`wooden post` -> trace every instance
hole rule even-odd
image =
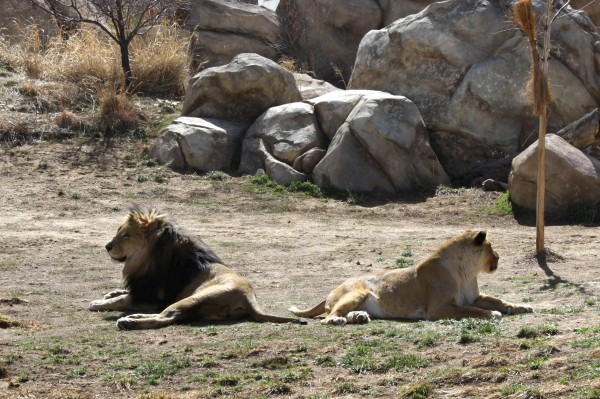
[[[544,39],[543,55],[541,69],[541,85],[537,87],[539,98],[540,103],[539,124],[538,154],[537,175],[536,221],[536,253],[540,254],[545,251],[544,238],[544,233],[545,223],[544,219],[545,203],[545,139],[547,128],[547,108],[549,89],[548,78],[548,67],[551,43],[550,42],[551,24],[553,20],[552,11],[552,0],[547,0],[545,32]],[[542,86],[543,90],[539,90]]]

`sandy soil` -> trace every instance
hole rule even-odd
[[[261,397],[265,396],[314,397],[398,397],[413,381],[424,381],[431,385],[430,397],[579,397],[599,390],[600,228],[577,225],[547,226],[546,246],[556,254],[541,262],[534,257],[535,227],[490,211],[500,194],[463,189],[436,196],[411,197],[356,205],[343,200],[312,198],[297,194],[278,195],[252,193],[248,177],[219,181],[194,174],[181,175],[160,167],[143,164],[143,141],[122,141],[107,149],[97,142],[73,141],[62,143],[42,143],[0,149],[0,313],[21,325],[0,330],[0,397],[21,398],[66,397]],[[369,326],[349,326],[333,330],[315,322],[295,327],[242,323],[219,325],[216,337],[198,333],[209,327],[182,325],[155,331],[121,332],[114,327],[115,313],[93,313],[86,310],[89,301],[120,285],[120,266],[110,262],[103,247],[115,232],[132,202],[155,205],[169,212],[180,224],[204,239],[228,264],[253,281],[264,309],[283,315],[290,305],[314,305],[334,286],[349,276],[389,269],[408,247],[415,261],[421,260],[447,239],[467,229],[485,229],[501,258],[498,273],[481,277],[481,290],[515,302],[527,301],[535,308],[536,314],[505,318],[500,324],[500,336],[467,346],[457,344],[457,337],[445,337],[440,344],[422,351],[442,374],[448,365],[466,368],[457,382],[420,372],[367,373],[355,375],[340,365],[324,368],[309,360],[326,352],[339,361],[358,332],[414,328],[405,322],[376,322]],[[109,376],[113,358],[125,363],[153,353],[182,354],[187,347],[195,355],[217,359],[216,374],[236,373],[297,344],[309,347],[305,356],[289,355],[311,370],[312,377],[288,384],[290,390],[269,390],[259,383],[219,385],[214,378],[200,379],[203,369],[195,364],[160,380],[156,386],[138,381],[117,382]],[[520,350],[516,335],[523,326],[549,325],[556,326],[559,333],[546,338],[545,345],[551,349],[538,369],[526,367],[531,351]],[[251,338],[259,344],[258,354],[231,360],[221,355]],[[585,348],[574,347],[572,342],[582,338],[581,328],[592,331],[584,336],[593,343]],[[482,375],[503,374],[502,378],[468,378],[470,369]],[[108,347],[133,349],[133,353],[109,354]],[[340,389],[341,383],[359,385],[358,391]],[[326,334],[333,334],[340,343],[327,341]],[[366,385],[382,387],[365,394]]]

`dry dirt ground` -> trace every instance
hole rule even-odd
[[[349,199],[316,198],[296,193],[279,193],[252,184],[252,178],[178,174],[147,162],[142,153],[149,142],[121,140],[107,147],[98,142],[80,139],[61,143],[43,142],[0,149],[0,398],[129,398],[282,397],[305,398],[371,397],[448,398],[598,398],[600,394],[600,227],[576,225],[546,226],[546,246],[555,253],[545,261],[534,258],[535,227],[494,211],[499,194],[472,189],[442,190],[437,194],[375,202],[353,195]],[[501,258],[498,272],[480,277],[481,290],[509,301],[530,303],[536,313],[506,317],[498,322],[435,322],[377,321],[361,326],[331,327],[312,321],[307,325],[279,325],[250,322],[179,325],[151,331],[119,331],[114,324],[119,312],[94,313],[87,310],[88,303],[120,285],[120,266],[110,261],[103,248],[125,216],[129,203],[155,204],[172,215],[183,226],[202,237],[226,263],[253,281],[261,304],[271,313],[286,314],[290,305],[314,305],[344,278],[422,260],[445,240],[468,229],[485,229]]]

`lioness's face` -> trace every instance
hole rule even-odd
[[[492,273],[497,270],[499,257],[495,250],[493,249],[491,244],[486,238],[486,233],[482,231],[477,234],[474,240],[475,245],[480,246],[483,253],[483,271],[487,273]]]
[[[485,246],[484,251],[485,262],[485,267],[484,271],[488,273],[492,273],[496,271],[498,264],[499,257],[497,253],[493,249],[490,243],[486,241],[483,245]]]
[[[137,252],[144,245],[143,240],[143,236],[137,227],[128,221],[119,227],[117,233],[114,237],[105,247],[112,259],[121,262],[125,262],[127,258]]]

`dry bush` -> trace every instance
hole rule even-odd
[[[294,58],[290,57],[282,57],[279,61],[279,65],[291,72],[299,72],[296,61]]]
[[[76,131],[84,129],[85,125],[81,118],[69,110],[65,109],[56,115],[54,119],[54,123],[61,128]]]
[[[156,27],[143,37],[136,37],[131,45],[132,63],[135,90],[147,94],[154,94],[172,96],[179,96],[183,94],[189,77],[189,68],[192,58],[189,49],[190,35],[180,30],[174,25],[162,25]]]
[[[104,128],[105,134],[110,135],[123,132],[134,129],[138,127],[142,119],[134,103],[126,94],[117,92],[113,89],[105,89],[101,95],[100,102],[100,116],[101,124]]]
[[[36,80],[26,80],[18,88],[18,92],[25,97],[19,109],[24,112],[36,112],[40,113],[53,112],[66,108],[85,100],[81,95],[82,91],[74,84],[58,82],[47,82]]]
[[[97,91],[104,82],[118,80],[120,76],[119,58],[117,50],[111,43],[103,39],[100,33],[91,29],[82,29],[73,33],[67,41],[58,36],[51,39],[48,50],[45,55],[45,61],[48,78],[56,81],[67,80]]]
[[[6,37],[0,37],[0,62],[14,69],[20,70],[26,74],[29,78],[40,78],[43,73],[43,61],[41,55],[45,48],[45,42],[43,33],[36,25],[31,25],[25,26],[23,25],[18,27],[21,33],[18,41],[12,42]]]
[[[33,25],[22,27],[22,40],[17,43],[11,43],[5,38],[0,39],[0,62],[25,73],[30,78],[59,82],[67,82],[77,85],[87,99],[91,93],[100,93],[107,84],[123,81],[123,74],[120,63],[119,49],[112,41],[108,40],[105,34],[92,27],[85,27],[71,33],[68,40],[58,35],[45,41],[38,28]],[[167,96],[182,96],[189,76],[189,66],[191,62],[191,56],[189,52],[189,34],[185,34],[174,26],[161,26],[155,28],[143,37],[136,37],[131,45],[132,65],[134,76],[133,88],[145,94],[157,94]]]
[[[18,120],[12,121],[0,120],[0,144],[6,144],[10,146],[18,145],[23,144],[30,140],[31,133],[29,125],[27,122]]]

